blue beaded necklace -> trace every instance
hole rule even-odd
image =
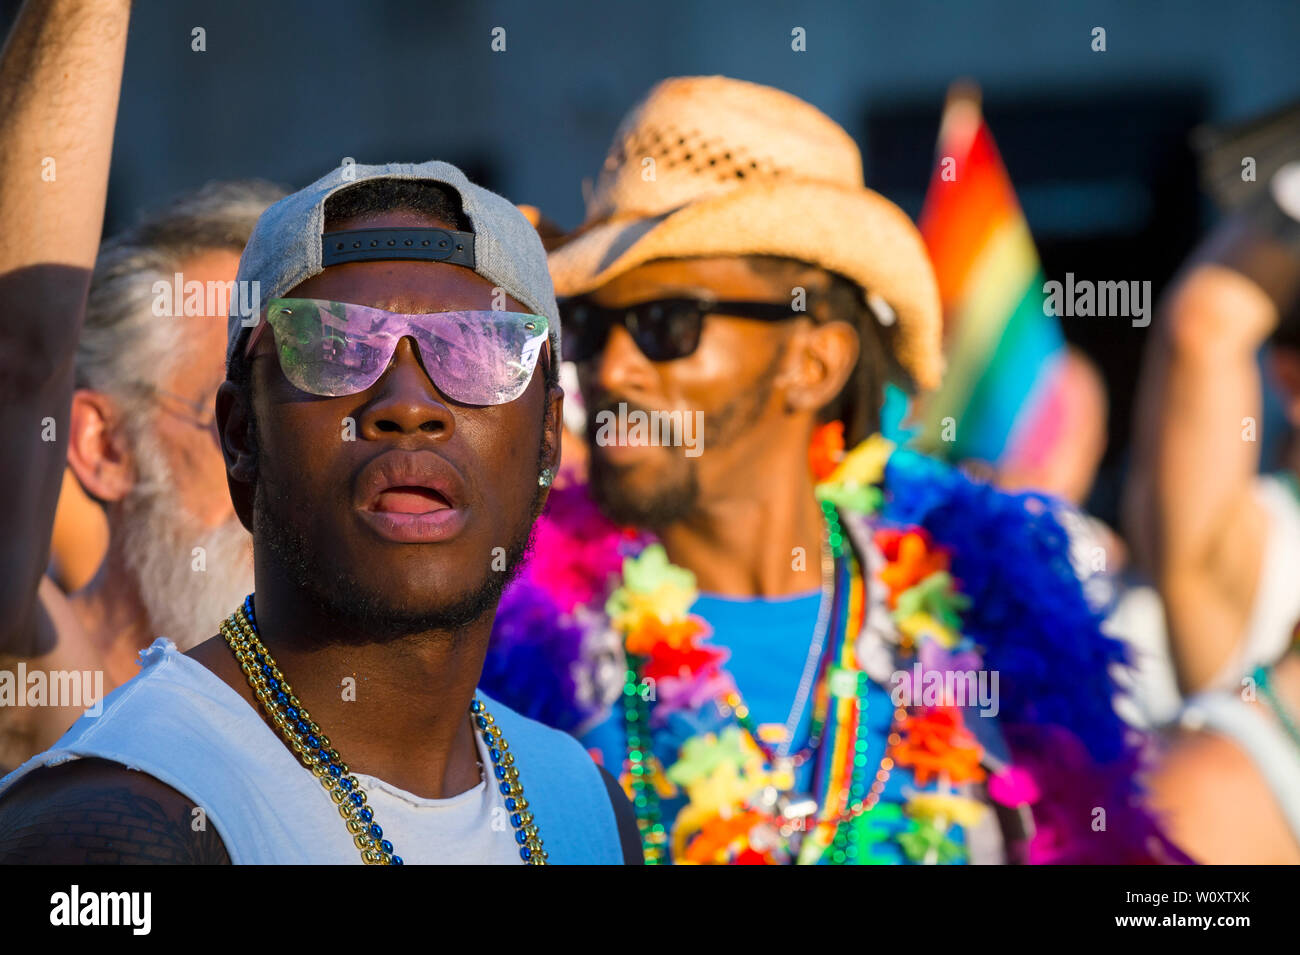
[[[255,620],[253,595],[249,594],[240,608],[221,623],[220,629],[256,697],[289,746],[331,796],[366,865],[403,865],[368,804],[364,789],[294,693],[260,638]],[[494,718],[477,697],[470,703],[470,712],[492,760],[494,777],[508,812],[522,862],[534,865],[548,865],[548,858],[534,817],[529,808],[512,752]]]

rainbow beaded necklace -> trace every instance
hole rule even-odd
[[[312,719],[260,639],[255,620],[253,594],[249,594],[241,607],[220,624],[220,633],[230,647],[253,692],[288,745],[331,796],[366,865],[403,865],[403,861],[385,835],[367,802],[366,793],[321,728]],[[469,712],[480,732],[493,762],[493,773],[514,830],[521,860],[526,864],[545,865],[549,863],[535,818],[529,809],[514,757],[497,723],[479,699],[472,700]]]
[[[787,756],[765,741],[738,689],[730,689],[718,700],[721,713],[734,719],[746,743],[757,747],[778,792],[769,796],[763,812],[778,821],[775,834],[786,841],[796,833],[806,833],[799,861],[854,862],[858,851],[846,825],[877,806],[894,763],[883,753],[872,774],[866,758],[868,726],[861,716],[867,705],[868,676],[853,664],[854,642],[863,622],[863,599],[860,569],[847,545],[834,505],[822,503],[835,567],[831,595],[834,633],[820,657],[810,726],[805,744]],[[626,683],[622,700],[627,739],[627,770],[647,864],[667,862],[668,833],[661,818],[659,793],[665,788],[662,769],[652,755],[651,703],[642,691],[647,658],[628,653]],[[816,813],[809,812],[814,803],[807,797],[781,795],[793,785],[792,773],[813,758],[816,762],[817,790],[824,794]],[[757,821],[757,816],[740,814],[731,830]],[[680,859],[685,839],[679,831],[673,855]],[[896,709],[895,721],[907,717],[906,707]],[[890,742],[898,741],[897,725],[891,727]]]

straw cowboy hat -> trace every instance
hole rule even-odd
[[[719,76],[670,78],[659,84],[623,119],[588,202],[586,221],[565,244],[550,254],[549,263],[558,296],[581,295],[644,263],[663,258],[764,254],[802,260],[858,282],[881,322],[897,321],[896,360],[920,388],[936,387],[942,372],[940,303],[933,271],[921,236],[905,212],[864,186],[860,152],[849,134],[815,107],[781,90]]]

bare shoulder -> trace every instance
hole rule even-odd
[[[218,833],[186,796],[148,775],[102,759],[83,759],[33,771],[0,799],[0,864],[230,864],[229,855]]]
[[[114,688],[112,676],[106,672],[103,656],[88,638],[66,597],[47,576],[39,584],[37,618],[33,633],[21,645],[0,651],[0,675],[17,687],[22,667],[29,674],[42,672],[48,675],[58,672],[79,674],[75,699],[59,699],[52,696],[40,705],[0,706],[0,774],[13,769],[35,754],[50,747],[69,729],[95,697]]]
[[[1255,864],[1300,863],[1300,850],[1271,791],[1250,757],[1229,739],[1213,732],[1185,731],[1176,735],[1148,780],[1150,798],[1170,837],[1196,861],[1211,864]]]

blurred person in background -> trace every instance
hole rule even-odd
[[[214,423],[215,392],[223,379],[225,297],[207,294],[232,282],[244,245],[259,214],[284,192],[260,182],[215,183],[176,201],[103,244],[92,276],[84,326],[77,348],[77,386],[71,405],[69,464],[85,491],[104,506],[109,528],[108,552],[94,579],[69,599],[94,643],[105,647],[109,671],[116,684],[133,673],[135,654],[161,633],[186,649],[210,635],[194,616],[206,610],[218,616],[243,596],[251,582],[251,545],[230,504]],[[194,282],[205,291],[197,314],[189,314],[175,295],[179,275],[182,288]],[[160,296],[172,305],[160,308]]]
[[[1273,664],[1285,653],[1300,607],[1300,499],[1297,483],[1300,462],[1300,313],[1300,164],[1292,164],[1265,183],[1256,214],[1230,218],[1202,242],[1165,298],[1139,383],[1133,465],[1125,496],[1127,530],[1136,558],[1150,570],[1165,603],[1172,656],[1184,693],[1215,688],[1236,689],[1255,666]],[[1289,429],[1289,448],[1281,471],[1260,474],[1263,398],[1259,356],[1265,345],[1264,365],[1281,393]]]
[[[1188,699],[1165,756],[1150,780],[1154,805],[1165,815],[1171,833],[1195,860],[1207,863],[1300,863],[1300,666],[1295,627],[1300,614],[1300,440],[1300,163],[1291,162],[1260,183],[1262,194],[1213,232],[1199,247],[1166,300],[1164,321],[1153,345],[1142,383],[1136,475],[1128,490],[1136,544],[1154,567],[1167,609],[1172,652]],[[1259,355],[1263,348],[1264,367],[1281,394],[1289,428],[1286,456],[1280,472],[1260,474],[1259,432],[1263,402]]]
[[[1271,666],[1258,665],[1242,682],[1242,688],[1212,690],[1191,697],[1183,711],[1181,724],[1149,782],[1153,806],[1161,813],[1170,836],[1197,862],[1209,864],[1300,864],[1300,643],[1293,641],[1292,650]]]
[[[1,371],[6,434],[34,435],[33,446],[5,456],[0,469],[0,506],[5,508],[7,584],[3,592],[4,632],[0,636],[0,670],[101,672],[105,693],[136,674],[138,654],[161,632],[187,648],[209,636],[210,620],[221,616],[252,587],[251,543],[230,504],[214,423],[214,395],[224,377],[225,297],[207,293],[234,280],[240,252],[260,212],[283,192],[262,182],[214,184],[182,198],[98,247],[120,78],[125,2],[112,10],[70,0],[27,4],[6,46],[0,81],[0,102],[22,102],[0,122],[4,154],[39,169],[43,156],[57,157],[56,179],[36,191],[14,176],[0,183],[0,216],[7,239],[0,243],[0,268],[6,288]],[[91,581],[67,596],[45,574],[52,526],[65,466],[106,517],[107,549]],[[84,707],[82,705],[0,706],[0,773],[13,768],[63,735]],[[203,289],[191,305],[174,294],[179,284]],[[55,418],[54,441],[41,440],[42,419]]]

